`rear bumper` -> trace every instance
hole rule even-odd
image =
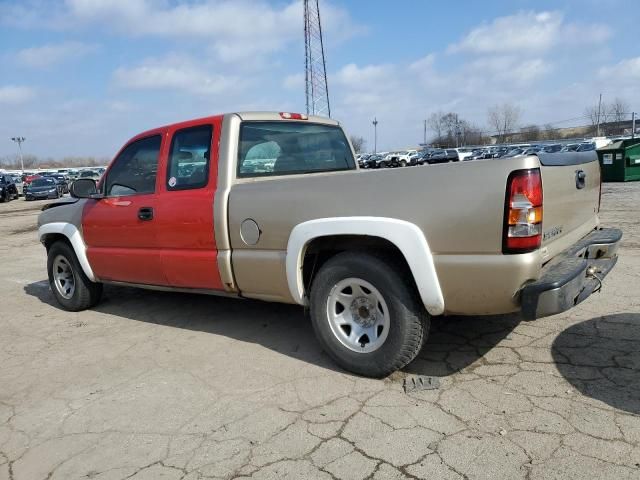
[[[529,321],[566,311],[584,300],[594,292],[599,291],[602,281],[615,265],[617,261],[617,249],[623,233],[617,229],[602,229],[594,231],[560,254],[543,267],[541,277],[536,281],[528,284],[521,290],[521,302],[522,316]]]

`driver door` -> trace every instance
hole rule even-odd
[[[132,141],[119,154],[105,174],[101,187],[104,197],[100,199],[89,199],[84,208],[82,225],[84,238],[87,245],[87,256],[97,279],[152,285],[166,285],[158,245],[156,222],[154,217],[157,204],[157,174],[163,140],[163,132],[159,131],[149,136]]]

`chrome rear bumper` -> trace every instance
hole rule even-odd
[[[540,278],[536,281],[525,285],[521,291],[521,306],[522,316],[527,320],[533,320],[566,311],[584,300],[593,293],[600,290],[604,278],[617,263],[617,249],[623,233],[617,229],[601,229],[594,231],[560,254],[544,266]]]

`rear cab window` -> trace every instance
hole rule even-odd
[[[309,173],[351,170],[355,169],[355,161],[348,142],[342,129],[338,126],[300,122],[270,121],[246,121],[241,124],[237,174],[238,178],[265,177]]]

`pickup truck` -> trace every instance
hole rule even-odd
[[[616,263],[621,231],[601,228],[598,217],[600,198],[600,171],[595,152],[522,156],[491,162],[459,162],[433,165],[429,168],[359,171],[348,138],[337,121],[303,114],[255,112],[226,114],[160,127],[135,136],[118,152],[99,182],[80,178],[71,186],[71,198],[47,205],[38,218],[39,237],[47,252],[48,279],[54,296],[63,308],[74,312],[90,308],[100,301],[103,283],[248,298],[306,306],[321,347],[344,369],[366,376],[383,377],[415,359],[427,337],[432,315],[487,315],[520,312],[525,319],[535,319],[568,310],[599,289],[604,278]]]

